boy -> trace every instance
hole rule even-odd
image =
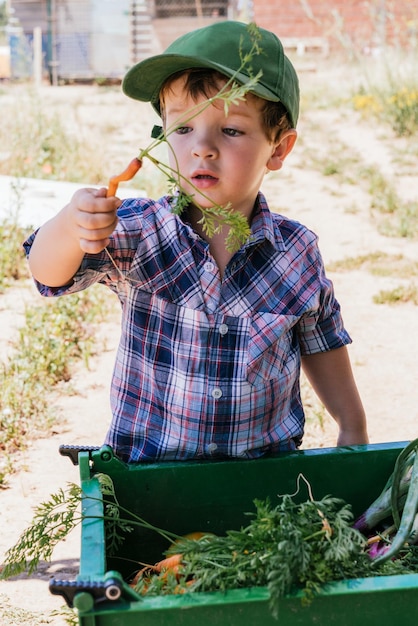
[[[299,99],[298,78],[277,37],[264,29],[257,29],[257,51],[254,55],[254,38],[247,26],[237,22],[220,22],[185,35],[172,44],[164,53],[141,62],[129,71],[122,85],[127,96],[151,102],[162,117],[164,129],[169,129],[169,164],[178,174],[182,193],[192,197],[179,217],[172,210],[179,198],[167,195],[158,200],[106,198],[106,189],[84,189],[76,192],[68,205],[25,243],[31,269],[42,295],[63,295],[101,281],[117,293],[122,305],[122,329],[111,388],[112,421],[106,441],[125,462],[211,458],[255,458],[300,447],[305,419],[298,388],[301,364],[318,395],[339,426],[338,445],[365,444],[368,440],[363,407],[353,378],[346,346],[351,340],[345,331],[331,282],[326,277],[314,234],[298,223],[271,213],[259,189],[265,172],[279,170],[295,144]],[[226,226],[210,237],[201,225],[202,209],[229,204],[247,220],[252,234],[239,249],[232,252],[225,242],[230,228]],[[243,85],[258,75],[244,99],[236,100],[226,108],[216,96],[230,78]]]

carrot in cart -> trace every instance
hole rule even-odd
[[[157,575],[162,579],[166,578],[172,574],[178,578],[184,568],[183,559],[183,553],[178,551],[183,541],[189,542],[197,541],[205,537],[214,537],[213,533],[199,531],[195,531],[182,536],[174,541],[166,553],[167,557],[159,561],[153,565],[146,565],[136,573],[130,584],[134,589],[140,580],[150,576],[151,575]]]
[[[170,572],[177,576],[182,565],[182,561],[183,555],[179,553],[176,553],[152,565],[147,565],[137,572],[135,576],[131,582],[131,586],[134,587],[138,584],[139,580],[153,574],[160,575],[164,578]]]
[[[170,570],[177,573],[181,564],[183,556],[181,553],[176,553],[160,561],[153,566],[154,570],[159,573],[164,572]]]
[[[190,541],[198,541],[203,538],[207,538],[214,537],[214,534],[206,531],[193,531],[180,537],[173,542],[167,551],[167,555],[169,556],[178,552],[178,548],[182,543]]]
[[[118,188],[119,183],[123,181],[128,181],[132,179],[136,174],[142,166],[142,162],[139,158],[134,158],[129,164],[125,170],[118,175],[116,175],[110,178],[109,183],[108,190],[106,196],[107,197],[115,196]]]

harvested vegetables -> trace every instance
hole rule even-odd
[[[411,442],[399,455],[393,472],[380,495],[358,519],[354,521],[350,505],[337,498],[329,496],[314,501],[309,484],[309,500],[297,503],[292,495],[281,496],[279,504],[273,506],[270,501],[255,501],[255,512],[249,525],[239,530],[230,530],[223,536],[186,537],[177,541],[167,552],[167,558],[153,566],[144,567],[136,576],[131,586],[140,594],[152,595],[235,589],[240,587],[267,586],[270,592],[273,613],[277,612],[278,600],[284,595],[297,589],[301,590],[304,602],[310,602],[324,584],[343,579],[418,572],[418,546],[414,545],[418,539],[418,439]]]
[[[372,547],[369,553],[376,566],[397,557],[405,548],[418,542],[418,438],[408,444],[401,452],[398,457],[393,471],[380,495],[356,521],[354,527],[364,533],[377,530],[374,535],[369,536],[368,543]],[[384,526],[382,531],[380,524]]]
[[[354,575],[364,570],[369,560],[364,550],[367,541],[352,525],[353,517],[349,506],[340,500],[329,496],[317,501],[313,500],[297,503],[292,496],[284,495],[278,505],[274,506],[268,501],[255,501],[256,510],[248,526],[239,530],[230,530],[223,536],[204,536],[196,541],[186,538],[175,543],[175,568],[164,567],[164,561],[150,570],[144,569],[137,580],[134,589],[141,594],[182,593],[187,592],[224,590],[242,587],[267,586],[274,602],[296,587],[303,588],[305,599],[310,600],[324,583]]]
[[[143,567],[131,585],[141,595],[151,595],[235,589],[241,587],[265,586],[269,589],[273,613],[277,613],[278,602],[281,597],[297,589],[302,591],[303,601],[309,603],[322,586],[330,582],[339,580],[380,575],[413,573],[418,571],[418,548],[403,547],[402,558],[378,562],[373,560],[373,545],[363,533],[356,527],[350,506],[342,500],[328,495],[320,500],[314,500],[308,483],[309,499],[303,502],[296,502],[294,496],[288,495],[281,496],[278,504],[273,506],[270,501],[255,501],[255,511],[249,524],[239,530],[230,530],[223,536],[203,536],[196,539],[185,538],[177,541],[167,552],[167,558],[153,566]],[[360,518],[370,520],[371,509],[368,515]],[[387,510],[386,515],[379,518],[379,522],[387,517]]]

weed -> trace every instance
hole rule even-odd
[[[51,620],[37,612],[29,611],[12,605],[9,599],[6,595],[2,594],[0,596],[0,619],[2,626],[20,626],[23,624],[27,624],[33,626],[40,626],[44,624],[49,624]]]
[[[418,275],[418,263],[406,258],[402,254],[392,255],[381,251],[378,251],[352,257],[347,257],[341,260],[336,261],[327,265],[328,271],[344,271],[367,270],[373,275],[382,276],[394,276],[398,278],[410,278]]]
[[[409,89],[403,86],[403,88],[391,94],[387,99],[385,111],[385,116],[388,120],[396,134],[400,136],[412,136],[418,129],[418,89]]]
[[[51,617],[57,616],[63,618],[65,622],[68,626],[78,626],[79,622],[75,609],[71,608],[64,604],[59,610],[55,610],[51,612]]]
[[[378,251],[364,255],[359,255],[355,257],[350,257],[328,264],[328,271],[343,271],[366,270],[374,275],[387,277],[391,276],[402,279],[410,279],[418,276],[418,262],[411,261],[400,254],[396,255],[390,255],[386,253]],[[377,304],[395,304],[410,303],[418,305],[418,288],[413,282],[407,286],[401,285],[389,290],[383,290],[373,297],[373,301]]]
[[[372,87],[371,93],[366,93],[361,91],[352,97],[352,102],[354,109],[360,112],[363,117],[373,116],[391,127],[394,132],[399,136],[412,136],[418,131],[418,90],[417,86],[402,86],[400,87],[393,87],[383,91]]]
[[[414,238],[418,236],[418,201],[412,201],[401,204],[398,208],[395,215],[386,217],[379,225],[379,231],[386,236],[392,236],[406,238]]]
[[[379,232],[387,236],[392,236],[406,238],[415,238],[418,234],[418,201],[405,201],[401,199],[392,182],[387,179],[375,166],[360,169],[360,177],[368,182],[368,189],[371,199],[371,210],[378,211],[381,215],[378,225]]]
[[[407,303],[418,305],[418,288],[414,283],[407,286],[400,285],[393,289],[389,290],[383,290],[373,297],[373,301],[377,304],[386,304],[393,305]]]
[[[75,182],[88,181],[93,184],[100,183],[104,178],[102,166],[103,157],[102,152],[95,147],[90,140],[83,142],[81,137],[69,132],[57,112],[50,114],[44,109],[36,93],[26,92],[19,100],[19,108],[12,104],[2,103],[2,123],[0,129],[0,143],[4,157],[0,162],[0,174],[41,179],[74,181]]]
[[[6,462],[9,454],[25,446],[31,438],[47,431],[53,422],[55,417],[50,401],[51,389],[59,383],[70,380],[73,364],[78,359],[83,359],[87,366],[94,347],[94,325],[103,320],[109,311],[109,307],[106,303],[104,291],[98,286],[87,291],[54,300],[45,300],[42,305],[25,309],[25,325],[20,329],[18,338],[13,347],[13,353],[0,369],[0,384],[2,391],[0,402],[0,450],[5,461],[0,469],[0,485],[11,466]]]
[[[4,291],[12,282],[28,277],[29,273],[22,251],[21,243],[29,233],[25,229],[20,227],[12,220],[5,220],[0,225],[0,293]]]
[[[337,174],[341,174],[342,170],[342,166],[341,168],[342,163],[339,163],[335,161],[328,161],[324,166],[322,172],[324,176],[332,176]]]
[[[360,93],[356,94],[352,97],[352,103],[355,110],[361,113],[362,117],[366,118],[370,116],[370,114],[379,115],[382,111],[382,104],[376,96],[372,94],[366,94],[361,91]]]
[[[22,228],[19,224],[19,211],[21,204],[21,190],[17,182],[13,187],[15,199],[15,206],[12,207],[10,213],[0,224],[0,294],[13,282],[29,276],[29,272],[22,247],[22,242],[29,234],[29,229]]]
[[[368,182],[368,190],[371,197],[371,207],[378,210],[383,213],[395,213],[400,203],[398,195],[392,183],[380,172],[376,166],[369,166],[360,170],[360,175],[362,179]]]
[[[304,148],[304,154],[309,160],[309,166],[314,168],[326,177],[334,177],[339,183],[352,185],[358,183],[358,177],[356,172],[360,165],[360,158],[356,151],[349,146],[334,134],[331,142],[321,145],[325,150],[316,145],[314,149]],[[321,128],[315,128],[312,124],[309,130],[310,134],[318,134],[318,142],[320,142],[319,135]]]

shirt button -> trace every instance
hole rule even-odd
[[[220,388],[216,387],[212,390],[211,394],[214,399],[218,399],[222,397],[222,391]]]
[[[206,262],[204,266],[205,271],[209,272],[213,272],[215,265],[214,267],[214,263],[210,262]]]
[[[227,324],[223,323],[219,325],[219,332],[222,336],[226,334],[227,334],[228,330],[229,330]]]
[[[215,444],[214,442],[207,445],[206,449],[208,453],[212,453],[216,451],[217,447],[218,447],[216,443]]]

